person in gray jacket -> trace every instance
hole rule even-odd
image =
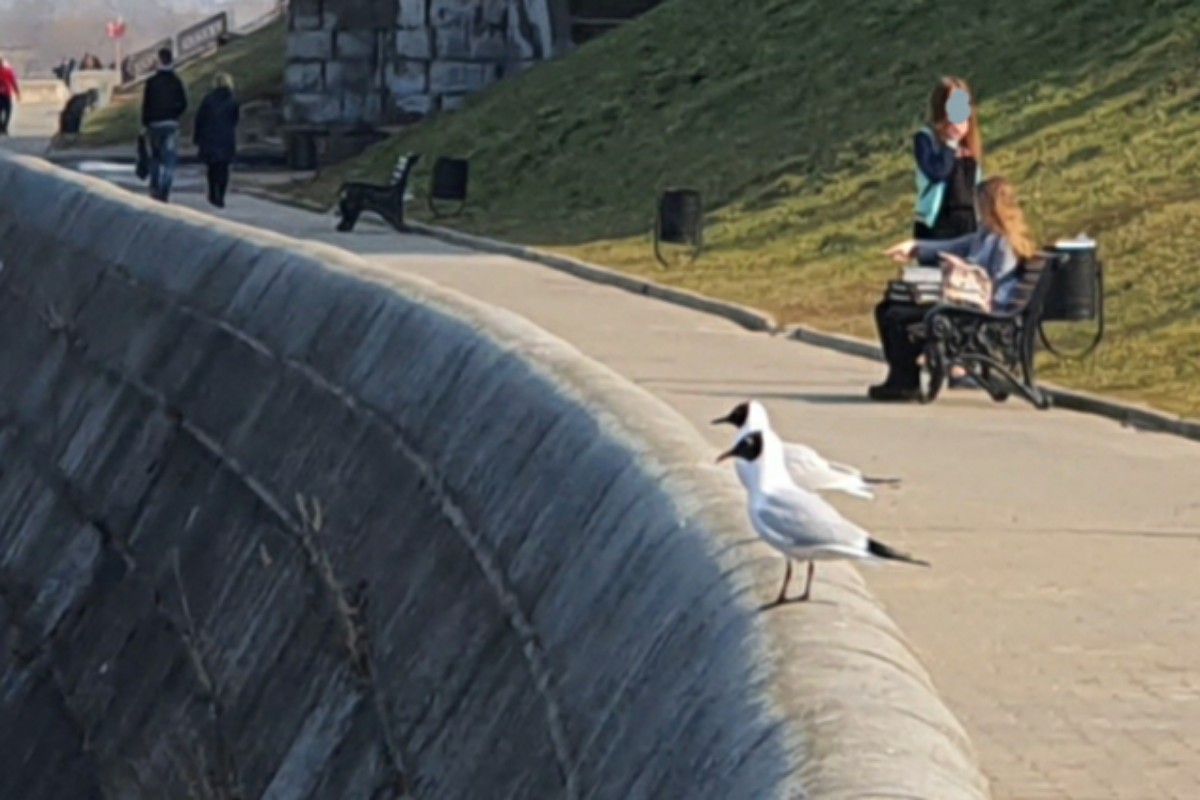
[[[914,259],[920,264],[935,265],[945,260],[944,268],[961,268],[964,264],[982,268],[992,283],[992,312],[1001,313],[1011,310],[1019,280],[1018,267],[1021,261],[1033,255],[1037,250],[1017,198],[1014,186],[1003,177],[993,177],[980,184],[976,196],[980,227],[975,233],[949,240],[906,240],[888,249],[885,254],[900,264]],[[922,351],[922,344],[912,340],[908,333],[908,326],[923,319],[928,307],[884,299],[875,309],[875,319],[889,371],[884,383],[869,388],[869,398],[879,401],[913,401],[919,399],[919,372],[917,360]]]

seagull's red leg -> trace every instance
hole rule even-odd
[[[814,575],[815,566],[815,562],[809,560],[807,571],[807,579],[804,591],[800,596],[795,599],[797,602],[809,600],[811,588]]]
[[[778,597],[775,604],[781,604],[785,602],[786,593],[792,577],[792,562],[790,558],[786,560],[786,567],[784,580]]]

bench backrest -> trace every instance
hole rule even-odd
[[[1041,317],[1051,281],[1050,279],[1058,257],[1051,253],[1039,252],[1028,259],[1022,260],[1018,268],[1019,273],[1018,282],[1013,294],[1014,312],[1028,319],[1037,320]]]
[[[420,158],[419,154],[407,153],[398,157],[396,164],[391,177],[391,185],[398,187],[405,186],[412,170]]]

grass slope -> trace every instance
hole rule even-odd
[[[910,143],[934,79],[945,72],[966,75],[979,93],[989,174],[1006,174],[1017,182],[1043,240],[1084,231],[1100,239],[1108,268],[1109,338],[1099,354],[1081,363],[1045,361],[1044,375],[1067,385],[1140,400],[1180,413],[1200,416],[1200,272],[1193,257],[1200,239],[1200,5],[1191,0],[970,0],[949,5],[928,0],[858,0],[851,6],[819,0],[670,0],[634,24],[472,99],[462,111],[440,116],[323,175],[300,192],[330,202],[338,182],[348,177],[385,178],[397,153],[412,149],[429,155],[416,185],[425,186],[432,155],[451,154],[472,159],[472,199],[469,213],[454,223],[465,229],[573,254],[671,284],[767,309],[782,319],[860,335],[873,335],[869,311],[892,272],[878,250],[910,232],[914,185]],[[708,209],[708,252],[694,265],[662,270],[651,257],[648,234],[656,193],[673,184],[702,189]]]
[[[281,100],[286,30],[286,22],[280,21],[228,44],[213,55],[180,67],[179,71],[188,91],[189,109],[184,119],[185,130],[190,130],[193,116],[203,96],[211,89],[213,76],[219,72],[228,72],[233,76],[240,101],[244,103],[262,99]],[[76,146],[81,147],[127,144],[135,140],[140,128],[140,108],[142,91],[139,86],[132,94],[113,98],[115,103],[87,117]]]

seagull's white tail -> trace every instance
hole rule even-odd
[[[848,482],[847,484],[830,487],[833,490],[839,491],[861,499],[870,500],[876,499],[873,492],[869,486],[860,482]]]
[[[834,473],[822,479],[816,478],[817,488],[822,491],[838,491],[861,499],[870,500],[875,499],[873,488],[860,476],[841,473]]]

